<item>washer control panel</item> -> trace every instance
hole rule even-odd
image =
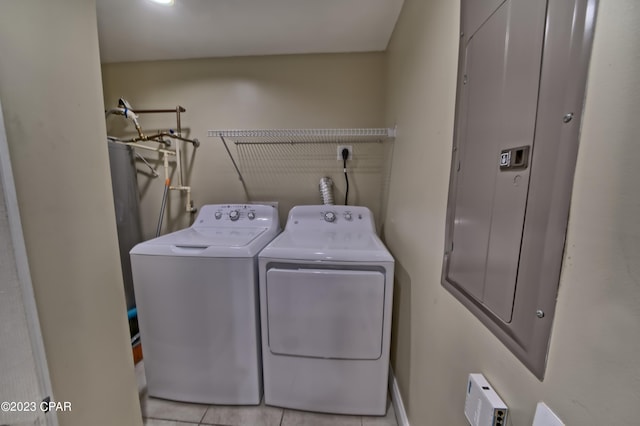
[[[270,227],[272,222],[278,224],[278,217],[277,208],[270,205],[246,204],[238,205],[226,204],[224,205],[206,205],[201,207],[200,212],[193,225],[195,227],[223,227],[227,226],[254,227]]]

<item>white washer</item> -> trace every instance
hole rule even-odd
[[[262,383],[259,327],[257,253],[280,232],[276,207],[261,205],[204,205],[193,225],[189,228],[138,244],[130,252],[148,392],[150,396],[174,400],[215,404],[259,404],[262,396]]]
[[[264,386],[266,404],[304,410],[345,414],[384,415],[386,410],[392,306],[394,260],[376,234],[372,212],[364,207],[340,206],[296,206],[290,212],[285,230],[260,253],[259,258]]]

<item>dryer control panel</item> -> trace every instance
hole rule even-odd
[[[277,210],[274,206],[257,204],[219,204],[217,205],[206,205],[201,208],[200,212],[192,226],[195,228],[204,227],[251,227],[270,228],[273,226],[279,227],[278,215]]]
[[[299,230],[303,229],[312,230],[334,230],[338,231],[342,229],[352,231],[366,231],[375,232],[375,226],[372,212],[367,207],[355,206],[327,205],[315,205],[311,206],[297,206],[292,208],[289,214],[286,227],[287,230]]]

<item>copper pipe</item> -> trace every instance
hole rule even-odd
[[[165,137],[174,138],[182,141],[191,143],[196,147],[198,147],[200,143],[198,139],[190,139],[179,136],[176,134],[169,133],[165,132],[159,132],[159,133],[152,135],[146,137],[145,140],[154,140],[157,138]]]
[[[122,142],[126,142],[131,143],[129,142],[152,141],[162,143],[166,145],[168,144],[161,140],[157,140],[158,138],[167,137],[177,139],[186,142],[192,143],[195,147],[199,147],[200,143],[198,139],[190,139],[178,136],[175,134],[164,132],[160,132],[152,135],[146,136],[142,138],[138,137],[134,138],[119,140]]]
[[[177,106],[175,112],[176,112],[177,128],[177,132],[178,136],[181,136],[181,118],[180,113],[186,111],[181,106]]]
[[[181,106],[178,106],[174,109],[137,109],[133,110],[136,114],[143,113],[141,114],[150,113],[176,113],[177,111],[182,112],[186,112],[186,109]]]

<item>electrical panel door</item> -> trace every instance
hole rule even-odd
[[[442,276],[442,285],[485,325],[518,358],[542,381],[544,375],[561,271],[588,69],[598,0],[461,0],[461,19],[455,120]]]
[[[454,155],[457,161],[454,220],[448,267],[445,271],[447,279],[455,283],[477,301],[506,323],[511,322],[531,165],[529,160],[533,147],[545,22],[546,2],[541,0],[529,1],[496,1],[467,2],[476,13],[463,15],[463,29],[466,34],[465,39],[460,99],[461,107]]]

